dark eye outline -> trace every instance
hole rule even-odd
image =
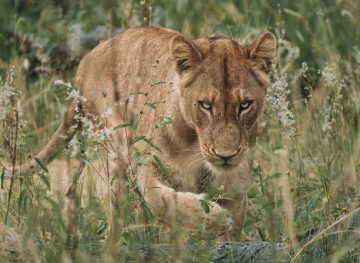
[[[198,102],[202,108],[208,111],[211,111],[212,109],[212,104],[206,101],[200,101]]]
[[[245,110],[250,108],[253,103],[253,100],[245,100],[241,102],[239,107],[239,111],[240,113]],[[243,103],[246,103],[246,105],[244,108]]]

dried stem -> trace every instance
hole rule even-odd
[[[76,212],[78,209],[78,201],[75,199],[77,198],[76,194],[78,182],[80,176],[86,164],[84,161],[82,161],[73,177],[72,182],[68,190],[67,189],[66,197],[68,198],[69,202],[67,206],[68,225],[67,228],[67,243],[72,253],[76,250],[78,240],[75,236],[74,226],[73,223],[75,222],[76,218]]]
[[[151,10],[150,1],[148,0],[144,0],[140,1],[140,4],[142,8],[142,12],[144,17],[143,26],[149,26],[150,22]]]
[[[9,213],[11,197],[14,184],[15,176],[15,171],[17,151],[18,130],[19,125],[18,124],[19,117],[18,112],[15,108],[15,130],[13,148],[11,154],[12,154],[11,159],[12,164],[12,168],[10,182],[8,197],[7,207],[6,212],[5,221],[4,219],[5,225],[7,222]]]

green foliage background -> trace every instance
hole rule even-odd
[[[259,138],[252,175],[252,184],[248,194],[250,206],[243,237],[247,240],[262,240],[287,243],[291,241],[284,207],[286,203],[281,193],[278,180],[284,172],[281,163],[285,163],[292,200],[291,205],[294,212],[293,222],[296,234],[300,236],[312,229],[324,228],[360,204],[360,139],[359,135],[360,103],[360,1],[350,0],[306,0],[302,1],[242,0],[177,1],[153,0],[151,24],[171,28],[195,37],[217,34],[224,34],[247,44],[262,32],[271,30],[279,40],[277,63],[274,84],[269,92],[272,97],[280,85],[288,106],[282,109],[276,108],[270,99],[260,124]],[[61,79],[73,83],[76,67],[82,56],[102,39],[133,26],[140,26],[143,20],[140,1],[131,0],[71,1],[0,0],[0,75],[4,83],[10,63],[15,64],[15,88],[21,92],[21,101],[26,123],[23,134],[25,142],[18,150],[19,158],[25,159],[27,154],[34,153],[47,141],[58,126],[64,111],[68,104],[66,90],[54,88],[54,80]],[[97,260],[107,260],[112,254],[112,237],[108,226],[114,215],[107,212],[105,205],[94,197],[77,213],[75,226],[79,234],[76,241],[80,245],[71,247],[66,236],[65,217],[61,210],[64,206],[63,199],[49,201],[40,188],[38,195],[49,203],[44,207],[34,201],[26,201],[19,186],[12,197],[12,219],[7,225],[35,240],[41,254],[50,262],[65,262],[69,256],[85,263],[94,255]],[[316,250],[318,243],[314,241],[309,253],[312,261],[356,262],[359,258],[359,245],[345,237],[341,237],[340,245]],[[166,240],[166,231],[119,231],[115,238],[131,250],[126,255],[136,254],[140,249]],[[132,199],[136,199],[129,189],[128,204],[114,212],[124,226],[138,223]],[[187,241],[197,253],[170,254],[182,260],[190,254],[193,261],[201,261],[206,259],[200,248],[205,244],[198,240]],[[289,111],[296,121],[287,123],[296,131],[289,137],[288,128],[281,118],[281,110],[286,115]],[[5,161],[8,157],[8,149],[5,142],[0,158]],[[144,260],[144,256],[124,256],[120,259]],[[296,261],[309,262],[308,254],[304,253]],[[279,154],[279,149],[286,149],[287,156]],[[6,196],[8,189],[2,186],[2,195]],[[166,253],[160,257],[164,260],[171,260]],[[28,202],[28,209],[24,209],[24,202]],[[0,220],[6,210],[1,209]],[[359,241],[359,235],[350,238]],[[49,217],[53,223],[49,227]],[[279,84],[281,77],[284,85]],[[45,238],[48,232],[51,238]]]

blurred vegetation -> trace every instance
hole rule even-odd
[[[303,1],[271,0],[219,0],[199,1],[181,0],[177,1],[153,0],[151,24],[171,28],[195,37],[222,33],[247,44],[264,31],[274,32],[278,40],[278,58],[272,86],[269,90],[269,103],[260,122],[259,137],[252,174],[252,183],[248,193],[250,207],[243,235],[244,240],[261,240],[290,243],[331,224],[360,204],[360,43],[360,0],[307,0]],[[143,19],[139,0],[68,1],[48,0],[0,0],[0,73],[3,90],[10,63],[14,66],[14,88],[21,93],[20,99],[23,112],[22,144],[17,147],[18,160],[23,161],[43,146],[57,127],[68,104],[66,89],[54,87],[54,81],[60,79],[74,83],[75,71],[81,57],[101,40],[133,26],[141,26]],[[151,256],[170,261],[176,257],[196,262],[206,260],[208,256],[203,249],[207,243],[194,237],[186,239],[182,254],[152,254],[152,247],[172,238],[164,228],[132,227],[140,223],[136,209],[138,201],[130,189],[126,202],[112,200],[113,213],[108,211],[108,206],[91,194],[85,204],[81,202],[81,195],[77,196],[78,210],[73,224],[77,234],[72,241],[68,238],[66,216],[63,212],[64,196],[52,199],[46,195],[48,173],[40,171],[37,175],[43,183],[34,185],[30,178],[16,181],[17,186],[12,196],[10,215],[7,225],[16,229],[35,242],[41,254],[50,262],[66,262],[71,258],[79,262],[105,261],[113,254],[112,241],[115,237],[128,251],[121,251],[120,261],[150,260]],[[360,234],[353,236],[342,236],[336,245],[328,244],[320,238],[296,258],[296,262],[358,262],[360,258]],[[4,142],[0,152],[0,160],[7,160],[12,155],[4,128],[1,137]],[[9,186],[2,177],[0,203],[6,204]],[[110,226],[115,217],[122,229],[116,237],[111,236]],[[0,212],[0,220],[5,221],[5,204]],[[153,217],[149,223],[158,223]],[[321,245],[327,249],[315,249]]]

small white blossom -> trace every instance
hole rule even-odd
[[[304,63],[303,61],[301,65],[302,67],[302,73],[303,77],[306,77],[306,73],[307,73],[309,69],[307,64],[304,60]]]
[[[322,127],[322,131],[325,135],[325,140],[329,139],[329,138],[335,134],[337,130],[336,128],[336,124],[338,116],[341,113],[342,109],[342,101],[343,97],[342,92],[345,87],[345,81],[341,80],[338,86],[338,88],[334,98],[327,96],[325,105],[324,106],[323,113],[324,119]]]
[[[330,87],[334,86],[336,83],[336,73],[334,67],[327,65],[326,65],[324,69],[321,71],[319,71],[324,79],[325,83],[325,86]]]
[[[9,74],[7,79],[4,83],[0,81],[0,88],[1,86],[0,93],[0,121],[2,121],[8,116],[12,109],[11,108],[11,97],[17,96],[20,94],[16,92],[14,85],[14,68],[10,68],[9,70]]]
[[[68,97],[65,99],[67,100],[71,99],[76,98],[79,96],[79,92],[75,89],[70,89],[72,90],[68,93]]]
[[[112,129],[105,127],[107,128],[102,129],[98,131],[98,140],[103,141],[107,140],[109,139],[112,132]]]
[[[108,108],[103,115],[104,115],[105,118],[108,118],[112,116],[113,112],[112,108]]]
[[[290,109],[289,104],[288,98],[288,94],[291,92],[289,88],[288,90],[287,74],[281,75],[276,69],[274,72],[274,81],[269,92],[268,100],[273,108],[276,112],[280,122],[286,133],[291,136],[295,134],[295,116]]]
[[[55,80],[54,83],[54,85],[60,86],[61,85],[65,86],[69,88],[73,87],[72,86],[70,82],[65,82],[62,80]]]
[[[77,156],[80,152],[81,144],[80,146],[80,141],[77,135],[75,135],[70,141],[67,146],[67,148],[66,152],[73,158]]]
[[[279,42],[279,46],[281,50],[283,50],[284,55],[285,53],[285,61],[293,61],[298,58],[300,54],[300,50],[299,47],[294,45],[293,43],[282,38],[280,38],[278,42]]]

